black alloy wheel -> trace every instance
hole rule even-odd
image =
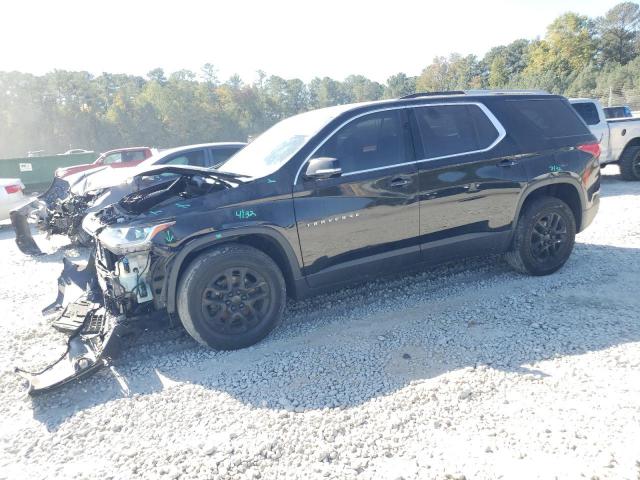
[[[546,261],[551,258],[556,257],[562,250],[562,246],[566,243],[568,239],[566,222],[559,213],[552,212],[539,217],[531,232],[531,239],[530,243],[532,256],[541,261]]]
[[[246,347],[256,343],[266,336],[280,322],[286,302],[286,290],[284,278],[277,264],[266,253],[247,245],[230,243],[218,246],[201,254],[192,261],[182,274],[178,284],[177,299],[177,313],[185,328],[196,341],[213,348],[227,350]]]
[[[555,197],[542,196],[527,201],[515,227],[511,249],[506,254],[506,259],[513,268],[523,273],[534,275],[548,275],[560,269],[566,262],[570,256],[574,246],[577,227],[573,211],[565,202]]]
[[[262,321],[267,314],[272,301],[270,288],[264,277],[258,272],[250,268],[245,267],[233,268],[228,268],[216,275],[202,294],[202,313],[210,323],[212,328],[222,334],[245,333]]]

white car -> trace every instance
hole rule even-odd
[[[13,178],[11,179],[0,179],[0,221],[7,220],[11,211],[24,205],[29,202],[29,198],[24,196],[23,192],[24,186],[20,179]]]
[[[71,149],[67,151],[56,155],[71,155],[76,154],[93,153],[93,151],[92,150],[78,149]]]

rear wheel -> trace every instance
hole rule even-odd
[[[506,254],[506,258],[510,265],[520,272],[538,276],[551,274],[561,268],[570,256],[575,242],[576,225],[573,213],[566,203],[556,197],[541,197],[530,202],[525,208],[516,227],[512,249]]]
[[[640,146],[634,146],[626,149],[621,156],[619,162],[622,179],[630,181],[636,181],[640,180]]]
[[[261,251],[245,245],[231,244],[218,247],[202,254],[191,263],[183,274],[179,283],[177,298],[177,308],[178,314],[185,328],[196,341],[213,348],[227,350],[246,347],[256,343],[265,337],[280,321],[286,301],[285,283],[281,272],[273,260]]]

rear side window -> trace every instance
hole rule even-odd
[[[165,161],[161,164],[178,165],[205,166],[205,154],[204,150],[197,150],[179,154],[178,154]]]
[[[576,111],[585,122],[588,125],[595,125],[600,123],[598,112],[596,107],[593,103],[589,102],[584,102],[580,103],[573,103],[571,104]]]
[[[499,136],[497,129],[478,105],[451,105],[428,106],[415,108],[415,114],[426,159],[466,153],[485,149],[491,146]]]
[[[584,124],[580,122],[575,110],[568,103],[559,98],[552,98],[548,99],[509,100],[508,102],[513,109],[513,113],[518,116],[523,120],[527,127],[532,128],[544,137],[550,139],[571,137],[589,134],[588,130]]]
[[[212,157],[212,165],[218,165],[222,163],[239,151],[243,147],[226,147],[224,148],[216,148],[210,150]]]

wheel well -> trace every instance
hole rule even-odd
[[[280,269],[285,279],[286,289],[288,295],[293,295],[295,287],[293,279],[293,274],[290,267],[287,256],[282,247],[273,239],[267,235],[254,234],[247,235],[231,239],[227,242],[217,242],[195,250],[189,253],[181,263],[178,275],[178,282],[187,266],[197,257],[206,251],[229,242],[237,243],[247,245],[261,251],[270,257],[277,265]]]
[[[237,238],[236,243],[248,245],[261,251],[270,257],[277,265],[281,271],[284,277],[286,286],[287,294],[292,295],[295,288],[293,280],[293,274],[286,253],[276,240],[267,235],[251,234]]]
[[[528,204],[538,198],[545,196],[555,197],[565,202],[570,208],[574,216],[576,227],[576,231],[580,231],[582,220],[582,206],[578,190],[573,186],[567,183],[549,185],[536,189],[527,196],[520,210],[520,217]]]

